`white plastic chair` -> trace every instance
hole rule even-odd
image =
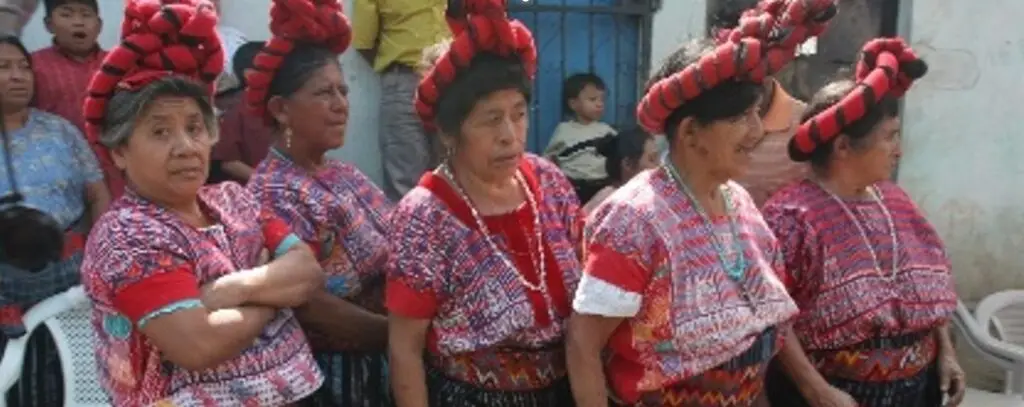
[[[987,330],[982,327],[961,301],[953,318],[954,325],[962,334],[964,340],[983,360],[992,363],[1008,372],[1017,372],[1024,371],[1024,348],[995,339]],[[1017,391],[1002,393],[993,393],[978,389],[969,388],[964,402],[960,407],[1024,407],[1024,392]],[[1024,377],[1019,374],[1015,377]]]
[[[89,407],[110,406],[109,400],[99,383],[95,354],[96,341],[94,329],[91,323],[91,308],[82,286],[75,286],[67,291],[53,296],[37,304],[27,311],[23,317],[25,327],[28,332],[22,337],[8,341],[0,365],[0,396],[4,395],[20,379],[26,348],[31,332],[41,324],[49,330],[55,343],[63,372],[65,403],[65,407]],[[5,397],[0,397],[0,407],[6,407]]]
[[[975,311],[975,317],[978,321],[980,326],[990,330],[997,339],[1019,346],[1024,346],[1024,290],[1005,290],[985,297],[978,305]],[[1004,392],[1009,393],[1024,393],[1024,370],[1015,370],[1006,372]]]

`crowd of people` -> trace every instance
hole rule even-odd
[[[602,121],[605,86],[595,74],[574,75],[564,82],[566,117],[541,157],[526,151],[527,126],[538,54],[528,27],[508,17],[504,0],[451,0],[443,17],[450,30],[409,46],[373,43],[382,27],[351,27],[339,0],[272,0],[268,41],[251,43],[218,23],[218,6],[209,0],[128,0],[119,45],[106,52],[95,45],[101,24],[96,0],[44,1],[54,46],[29,54],[16,35],[0,36],[0,85],[7,160],[14,160],[16,182],[0,181],[66,231],[61,259],[38,267],[0,263],[0,330],[7,339],[27,334],[19,319],[26,306],[81,282],[92,302],[99,380],[114,406],[682,407],[957,407],[966,385],[948,330],[957,299],[943,242],[909,196],[889,178],[900,155],[898,102],[928,67],[900,38],[878,38],[865,44],[851,77],[824,85],[807,104],[789,95],[772,76],[789,62],[802,42],[823,32],[839,10],[837,0],[766,0],[730,11],[710,37],[683,44],[653,72],[637,109],[637,127],[616,129]],[[385,152],[415,144],[416,158],[398,154],[383,190],[352,165],[326,155],[346,143],[350,90],[338,57],[352,45],[376,63],[388,95]],[[59,405],[62,379],[52,340],[42,330],[33,334],[24,375],[6,398],[17,406]],[[357,14],[377,16],[394,10],[357,0]],[[664,135],[669,148],[659,155],[653,135]]]

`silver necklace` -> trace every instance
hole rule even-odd
[[[838,196],[819,181],[815,183],[825,192],[842,208],[848,217],[852,220],[868,249],[876,270],[879,274],[889,279],[894,279],[898,271],[899,255],[899,247],[892,215],[881,199],[881,193],[873,186],[868,188],[869,193],[875,203],[879,206],[883,213],[887,223],[888,230],[892,243],[893,250],[891,270],[888,276],[883,273],[880,261],[873,245],[867,235],[865,228],[849,207]]]
[[[728,276],[735,281],[741,281],[748,267],[748,263],[737,225],[737,215],[728,188],[723,185],[717,189],[723,199],[729,223],[730,236],[732,240],[732,249],[736,256],[735,261],[730,261],[726,249],[720,239],[710,216],[700,203],[674,164],[666,158],[661,162],[664,169],[680,188],[702,220],[705,231],[708,235],[709,239],[715,250],[721,266]]]
[[[452,185],[456,188],[462,200],[467,204],[476,223],[483,235],[491,250],[498,254],[504,264],[515,272],[519,281],[529,290],[546,293],[546,276],[547,272],[543,247],[539,208],[534,195],[519,172],[515,173],[515,179],[518,185],[522,188],[533,213],[533,219],[536,249],[536,257],[531,250],[531,261],[538,272],[538,282],[535,284],[526,279],[509,257],[505,251],[500,249],[494,241],[495,237],[490,231],[485,222],[466,192],[455,178],[448,164],[442,164],[440,168],[443,175],[450,180]]]

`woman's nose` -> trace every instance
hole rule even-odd
[[[21,82],[27,81],[31,79],[33,74],[31,68],[25,67],[14,67],[10,76],[10,80],[15,80]]]

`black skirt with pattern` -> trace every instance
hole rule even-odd
[[[574,403],[568,378],[563,378],[546,388],[529,391],[499,391],[480,388],[471,384],[452,379],[427,365],[427,384],[429,396],[429,406],[434,407],[574,407]]]
[[[943,395],[940,388],[937,358],[931,361],[921,360],[928,366],[912,376],[895,380],[875,381],[852,380],[847,378],[824,376],[831,385],[845,392],[855,399],[861,407],[941,407],[943,403]],[[777,360],[771,364],[766,381],[766,389],[771,406],[800,407],[810,407],[795,384],[783,370]],[[850,351],[904,347],[909,346],[922,340],[923,336],[931,333],[915,333],[894,337],[880,337],[851,347]]]
[[[318,391],[300,404],[305,407],[390,407],[394,405],[391,395],[388,374],[387,357],[381,352],[345,352],[343,353],[318,353],[314,355],[325,376],[325,382]]]

